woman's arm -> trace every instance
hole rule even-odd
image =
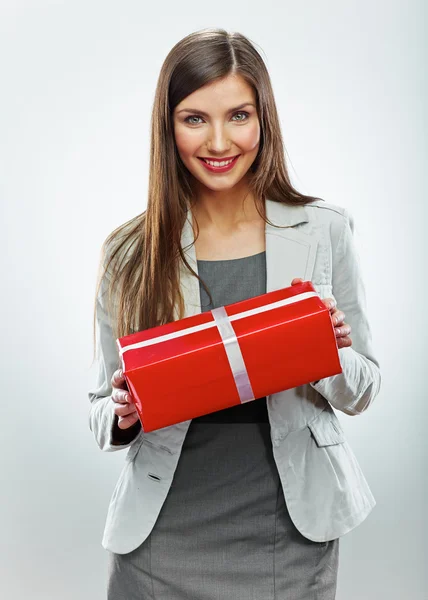
[[[345,313],[345,320],[351,327],[352,346],[338,349],[343,373],[325,378],[309,384],[315,389],[335,408],[349,415],[359,415],[367,409],[380,391],[381,379],[379,364],[372,347],[372,335],[366,312],[366,297],[360,262],[353,235],[354,229],[354,221],[349,211],[345,210],[341,220],[335,219],[331,225],[332,253],[332,292],[339,309]]]
[[[89,425],[99,447],[104,451],[113,451],[128,447],[141,438],[142,433],[140,420],[128,429],[119,429],[118,424],[118,417],[114,412],[115,404],[111,398],[112,390],[111,380],[113,374],[120,366],[120,359],[116,342],[113,335],[109,317],[106,310],[107,294],[107,275],[102,281],[96,303],[96,348],[98,359],[98,373],[96,386],[87,392],[91,404],[89,418]]]

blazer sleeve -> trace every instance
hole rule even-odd
[[[345,313],[345,320],[351,327],[352,346],[338,349],[339,357],[343,373],[325,378],[309,384],[315,389],[336,409],[353,416],[361,414],[372,404],[380,389],[381,381],[380,366],[373,349],[370,325],[367,317],[366,296],[360,261],[354,238],[354,219],[350,212],[343,208],[343,216],[339,219],[334,219],[331,224],[332,254],[332,291],[338,308]]]
[[[139,419],[132,427],[123,430],[118,427],[118,418],[114,412],[115,404],[111,398],[112,390],[111,379],[114,371],[121,367],[121,363],[116,341],[113,335],[111,324],[106,305],[107,297],[107,274],[102,280],[96,302],[96,348],[98,371],[96,383],[94,387],[88,391],[88,395],[90,403],[89,426],[100,449],[104,451],[114,451],[129,447],[140,440],[143,434]]]

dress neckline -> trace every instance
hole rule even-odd
[[[258,253],[251,255],[239,258],[231,259],[221,259],[213,260],[197,259],[198,264],[199,263],[215,263],[224,262],[229,263],[234,262],[241,261],[254,258],[255,257],[260,256],[266,253],[266,251],[263,251]]]

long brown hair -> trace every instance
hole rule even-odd
[[[264,203],[266,198],[285,204],[302,205],[320,199],[299,193],[291,184],[286,164],[279,119],[269,75],[263,59],[252,42],[242,34],[217,28],[210,28],[192,33],[177,43],[171,50],[162,65],[156,89],[151,120],[150,166],[147,209],[114,230],[103,243],[96,295],[97,299],[102,285],[107,297],[113,334],[116,338],[174,320],[184,316],[184,305],[179,283],[179,265],[181,260],[194,276],[199,277],[188,263],[181,246],[181,235],[188,209],[196,201],[190,185],[190,174],[179,156],[175,142],[172,116],[175,107],[186,97],[204,85],[232,74],[240,75],[255,91],[258,117],[260,122],[260,141],[258,154],[250,169],[251,173],[249,187],[254,196],[258,213],[266,221]],[[96,311],[94,311],[94,348],[95,344]],[[114,311],[112,301],[113,294],[116,299]]]

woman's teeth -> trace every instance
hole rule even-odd
[[[216,167],[220,167],[225,166],[231,163],[234,159],[231,159],[227,161],[223,161],[219,162],[215,161],[209,161],[205,159],[201,159],[205,162],[210,165]]]

